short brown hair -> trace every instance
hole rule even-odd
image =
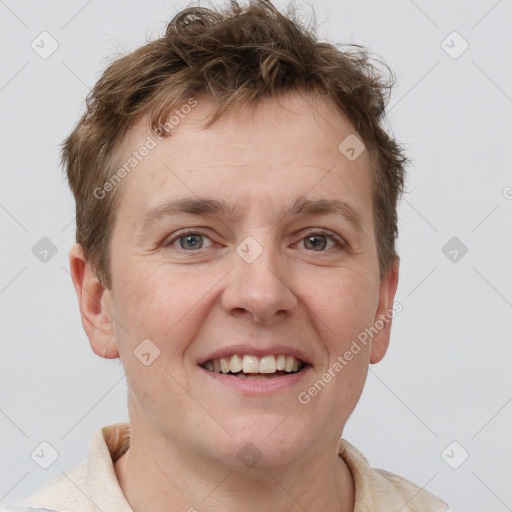
[[[267,0],[261,0],[242,7],[234,0],[229,6],[216,10],[199,7],[186,8],[177,14],[168,25],[164,35],[110,64],[87,97],[86,111],[71,134],[63,143],[62,160],[76,203],[76,239],[104,287],[111,288],[110,254],[111,238],[119,192],[116,188],[104,198],[98,198],[95,192],[116,172],[116,150],[130,127],[144,115],[148,115],[151,129],[160,131],[179,104],[194,96],[205,95],[219,105],[204,127],[211,126],[229,107],[256,103],[263,99],[298,91],[323,95],[333,101],[351,122],[368,150],[372,164],[372,199],[376,241],[381,279],[385,276],[396,258],[395,241],[397,234],[397,202],[403,191],[406,159],[400,146],[381,126],[394,76],[388,66],[375,58],[376,63],[384,66],[385,72],[375,65],[367,49],[358,45],[332,45],[318,40],[315,27],[306,28],[297,18],[296,11],[290,8],[283,15]]]

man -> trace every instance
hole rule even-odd
[[[169,24],[165,36],[112,63],[89,96],[87,111],[64,145],[63,159],[77,206],[77,244],[70,250],[70,265],[84,328],[96,355],[121,359],[127,377],[130,423],[105,426],[91,441],[87,460],[44,485],[36,494],[17,504],[17,510],[92,511],[303,511],[441,511],[449,508],[443,501],[397,475],[371,468],[361,453],[340,436],[363,391],[369,364],[380,362],[388,348],[399,269],[395,243],[397,232],[396,206],[403,187],[406,159],[400,147],[380,126],[387,85],[363,50],[343,52],[322,42],[266,1],[216,12],[200,8],[185,9]]]

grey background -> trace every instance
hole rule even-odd
[[[391,346],[383,362],[371,366],[366,388],[343,436],[360,449],[372,465],[400,474],[446,500],[455,511],[512,511],[512,447],[510,439],[512,420],[512,337],[510,327],[512,308],[512,175],[510,162],[512,107],[512,4],[510,0],[452,1],[398,0],[392,1],[314,1],[321,37],[330,41],[363,44],[384,58],[399,78],[390,103],[389,125],[414,162],[409,170],[408,191],[400,206],[400,233],[401,275],[396,299],[404,306],[393,323]],[[0,274],[1,351],[0,366],[0,502],[10,503],[28,495],[49,479],[85,459],[89,439],[100,426],[128,420],[125,381],[119,361],[102,359],[93,354],[82,326],[69,272],[68,249],[74,241],[74,203],[59,167],[59,144],[77,122],[86,94],[109,61],[158,35],[175,12],[188,4],[181,1],[0,1],[0,34],[2,53],[0,69],[1,149],[0,223],[2,239]],[[44,440],[54,447],[59,456],[47,470],[39,467],[30,455]],[[51,240],[57,252],[41,262],[32,249],[44,236]],[[52,44],[45,31],[59,44],[57,50],[45,60],[30,46],[33,41],[48,50]],[[447,462],[457,466],[468,452],[469,458],[455,470]],[[442,249],[455,236],[455,245]]]

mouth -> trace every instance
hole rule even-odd
[[[262,380],[280,378],[297,374],[301,372],[310,365],[292,355],[278,354],[276,355],[272,354],[261,357],[254,355],[247,355],[234,354],[232,355],[208,360],[199,366],[213,373],[244,379]]]

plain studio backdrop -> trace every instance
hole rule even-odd
[[[396,299],[404,306],[393,322],[390,348],[382,363],[372,365],[361,400],[346,427],[344,437],[362,451],[372,465],[403,476],[446,500],[456,512],[499,512],[512,509],[512,448],[510,437],[512,422],[512,175],[510,157],[512,126],[512,2],[508,0],[455,1],[393,0],[313,1],[318,18],[320,36],[332,43],[361,43],[382,57],[396,73],[397,84],[390,102],[388,124],[413,161],[399,212],[401,271]],[[2,50],[0,73],[1,153],[0,223],[2,237],[0,275],[1,350],[0,367],[0,502],[10,503],[36,490],[45,481],[85,459],[89,439],[100,426],[128,419],[125,380],[119,360],[104,360],[93,353],[81,325],[77,301],[69,273],[68,250],[74,242],[74,202],[59,165],[59,145],[83,112],[85,96],[110,60],[157,36],[177,11],[188,5],[186,1],[4,1],[0,2],[0,35]],[[302,2],[304,16],[311,18],[310,8]],[[275,1],[281,9],[287,2]]]

